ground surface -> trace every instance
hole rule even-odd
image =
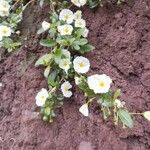
[[[43,68],[35,68],[34,63],[37,58],[49,50],[42,47],[38,44],[41,37],[35,34],[42,21],[48,18],[49,7],[45,5],[42,10],[38,5],[34,4],[26,12],[24,16],[24,20],[21,25],[22,35],[22,39],[27,36],[25,43],[18,51],[10,55],[6,54],[2,54],[0,62],[0,80],[3,84],[0,90],[0,149],[5,150],[90,150],[146,150],[150,149],[150,123],[142,117],[135,117],[134,121],[135,123],[134,128],[129,130],[116,127],[110,122],[106,122],[102,119],[102,115],[96,105],[90,107],[90,117],[88,118],[83,117],[78,111],[79,106],[85,102],[82,95],[78,89],[74,88],[75,95],[70,99],[64,101],[64,107],[58,110],[58,116],[52,125],[45,123],[39,118],[35,112],[35,102],[34,98],[37,92],[42,88],[47,86],[43,76]],[[121,88],[122,92],[121,98],[126,102],[126,105],[130,111],[137,112],[141,112],[145,110],[150,110],[150,0],[129,0],[119,7],[109,4],[102,8],[98,8],[96,11],[92,11],[88,8],[83,8],[84,17],[87,21],[88,26],[90,30],[89,39],[96,48],[96,50],[86,56],[91,60],[91,70],[89,74],[96,73],[105,73],[113,78],[113,87],[117,87]]]

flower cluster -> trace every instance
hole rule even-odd
[[[22,16],[23,12],[28,4],[27,3],[24,7],[22,0],[20,1],[15,1],[17,2],[10,0],[0,0],[0,47],[2,47],[8,50],[8,52],[10,52],[16,48],[17,46],[21,45],[21,43],[17,41],[12,40],[11,35],[14,34],[18,35],[19,33],[19,31],[17,29],[18,23],[22,20]]]
[[[51,52],[42,56],[42,57],[37,60],[36,66],[40,65],[44,65],[46,68],[44,72],[44,76],[48,81],[48,86],[49,90],[43,89],[37,94],[36,99],[36,103],[41,109],[41,113],[43,117],[43,120],[52,122],[55,116],[55,109],[62,105],[64,97],[69,98],[73,95],[73,83],[72,85],[73,80],[69,81],[73,78],[76,85],[81,89],[85,96],[88,101],[79,108],[79,112],[86,116],[90,116],[89,106],[93,101],[97,101],[102,110],[104,119],[107,119],[112,116],[116,125],[121,121],[123,125],[132,128],[133,126],[133,122],[131,114],[127,110],[125,106],[125,102],[119,100],[120,90],[112,91],[111,89],[112,79],[105,74],[96,74],[89,76],[85,74],[90,70],[90,61],[85,57],[81,56],[81,55],[94,49],[94,47],[88,43],[87,37],[89,32],[86,26],[86,21],[82,17],[82,12],[78,9],[74,14],[70,9],[62,8],[58,14],[55,10],[52,14],[50,23],[43,20],[41,29],[39,29],[38,34],[40,34],[46,31],[49,33],[46,39],[41,40],[40,43],[43,46],[49,47],[51,50]],[[72,3],[79,7],[85,5],[87,1],[85,0],[71,0]],[[140,114],[149,120],[149,111]]]

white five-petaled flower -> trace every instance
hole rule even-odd
[[[12,32],[10,27],[4,26],[0,26],[0,32],[1,32],[3,36],[7,37],[11,35],[11,31]]]
[[[85,27],[82,33],[82,36],[86,38],[88,36],[89,30],[86,28]]]
[[[10,7],[9,2],[8,2],[5,0],[0,0],[0,15],[1,17],[8,16],[9,15],[9,11]]]
[[[83,104],[79,109],[79,112],[83,114],[85,116],[89,116],[89,113],[88,104],[87,103]]]
[[[87,78],[87,81],[89,88],[93,90],[96,94],[99,93],[107,93],[109,91],[111,83],[112,83],[112,81],[110,77],[104,74],[100,75],[97,74],[93,75]]]
[[[72,3],[77,6],[80,7],[86,4],[87,0],[71,0]]]
[[[75,58],[73,62],[74,70],[78,73],[87,73],[88,72],[90,67],[90,63],[88,59],[84,57],[80,56],[79,56]]]
[[[74,19],[74,15],[72,11],[68,9],[64,9],[60,12],[59,19],[67,22],[67,24],[71,24],[72,23]]]
[[[49,23],[45,21],[42,22],[42,27],[44,31],[48,30],[50,27],[50,23]]]
[[[78,19],[76,20],[75,21],[75,27],[84,28],[86,27],[86,23],[84,19]]]
[[[69,60],[71,59],[68,59],[64,58],[66,59],[61,59],[59,62],[59,67],[64,70],[65,70],[66,74],[70,68],[71,61]]]
[[[143,114],[143,115],[146,119],[150,121],[150,111],[145,111]]]
[[[60,25],[62,26],[58,26],[58,33],[59,31],[61,35],[71,35],[73,30],[73,29],[72,25]]]
[[[7,37],[11,35],[11,31],[10,27],[4,26],[5,25],[0,25],[0,33],[1,39],[3,37]]]
[[[74,13],[74,18],[75,20],[80,19],[81,19],[82,15],[82,11],[78,10]]]
[[[46,101],[49,96],[48,91],[46,89],[42,88],[40,92],[37,94],[36,99],[36,105],[39,106],[43,106],[44,105]]]
[[[72,96],[72,92],[70,90],[72,87],[72,85],[67,81],[65,82],[61,85],[61,90],[63,94],[64,97],[68,97],[68,98]]]

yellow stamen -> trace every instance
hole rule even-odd
[[[69,31],[68,27],[67,29],[66,27],[65,32],[68,33]]]
[[[99,84],[100,87],[104,87],[105,85],[105,83],[101,81]]]
[[[81,68],[84,67],[84,63],[80,62],[82,63],[79,63],[79,65]]]

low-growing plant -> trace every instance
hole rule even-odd
[[[55,3],[50,3],[52,11],[51,13],[50,22],[43,21],[41,29],[39,29],[38,34],[42,34],[44,32],[48,32],[48,35],[46,39],[42,39],[40,42],[41,45],[49,48],[50,52],[44,55],[38,59],[35,65],[37,66],[41,65],[45,66],[44,76],[48,82],[48,90],[43,88],[36,96],[36,104],[41,108],[41,112],[43,120],[51,122],[56,115],[55,110],[63,104],[64,97],[69,98],[73,95],[72,90],[72,84],[74,79],[76,85],[81,89],[84,95],[87,102],[80,107],[79,110],[84,116],[89,116],[89,111],[88,107],[93,101],[97,101],[103,113],[103,119],[113,119],[113,121],[117,126],[120,121],[125,126],[131,128],[133,127],[132,113],[128,112],[127,108],[125,107],[125,103],[119,100],[120,90],[118,89],[114,91],[111,90],[112,79],[108,76],[104,74],[95,74],[88,77],[86,73],[90,70],[90,61],[86,58],[80,55],[92,51],[94,48],[87,40],[88,33],[89,31],[86,26],[86,21],[82,17],[82,12],[80,9],[73,13],[69,8],[55,10]],[[85,5],[86,1],[80,1],[78,0],[76,5],[79,7]],[[149,111],[142,113],[137,113],[149,119]]]
[[[24,6],[23,0],[16,0],[18,1],[12,0],[0,0],[0,47],[2,47],[8,50],[9,53],[17,47],[21,45],[20,41],[18,41],[16,37],[20,34],[20,31],[18,29],[18,24],[22,19],[23,12],[30,2],[25,5]],[[15,38],[17,40],[12,40]]]

